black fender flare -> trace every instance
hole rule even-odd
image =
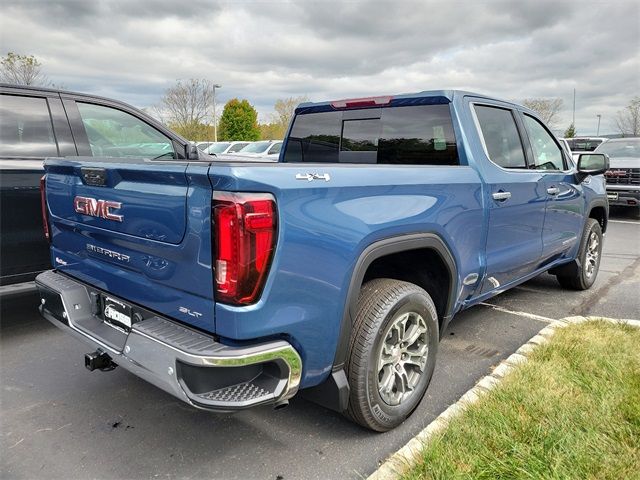
[[[586,206],[585,213],[585,224],[587,218],[590,218],[590,215],[594,208],[601,207],[605,210],[604,226],[602,224],[603,234],[606,230],[608,225],[609,211],[609,204],[606,198],[599,197],[594,199]]]
[[[361,285],[368,268],[376,260],[385,256],[406,251],[429,248],[437,252],[442,259],[448,271],[451,280],[446,309],[446,313],[441,323],[441,333],[453,316],[458,288],[457,281],[457,267],[454,257],[447,245],[440,236],[434,233],[415,233],[386,238],[372,243],[362,251],[357,260],[352,272],[342,316],[338,341],[331,373],[328,379],[319,385],[302,391],[305,397],[314,402],[336,411],[343,411],[347,409],[349,394],[349,388],[344,367],[347,358],[353,323],[356,314],[357,302]]]

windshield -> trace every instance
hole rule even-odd
[[[262,153],[266,151],[270,146],[271,142],[267,141],[262,141],[260,142],[255,142],[248,145],[242,149],[237,152],[239,153]]]
[[[587,139],[574,138],[570,139],[566,139],[572,152],[592,151],[596,149],[604,140],[598,139]]]
[[[229,146],[231,144],[228,142],[221,142],[217,143],[214,143],[210,145],[206,151],[210,154],[216,154],[224,152]]]
[[[608,155],[612,158],[617,157],[631,157],[640,158],[640,138],[630,138],[630,139],[610,141],[604,143],[596,149],[597,153],[603,153]]]

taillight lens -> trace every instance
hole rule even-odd
[[[273,255],[275,246],[277,227],[277,216],[274,198],[270,194],[254,193],[241,193],[215,192],[213,198],[213,221],[216,297],[218,302],[240,305],[252,304],[257,300],[264,286]]]
[[[46,176],[42,176],[40,180],[40,185],[41,207],[43,225],[43,229],[45,237],[50,242],[50,231],[49,226],[47,206],[46,199]]]

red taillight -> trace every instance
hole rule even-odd
[[[46,199],[46,176],[42,176],[40,180],[41,209],[42,214],[43,228],[44,234],[46,239],[50,242],[50,231],[49,227],[47,206]]]
[[[331,102],[331,106],[336,109],[355,108],[373,107],[378,106],[389,105],[394,97],[390,96],[379,96],[377,97],[371,97],[351,99],[339,100]]]
[[[215,192],[213,199],[213,219],[216,298],[219,302],[240,305],[251,304],[257,300],[265,283],[275,245],[277,221],[275,202],[271,195],[258,193],[243,193]]]

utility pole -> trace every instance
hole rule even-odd
[[[221,88],[222,86],[218,84],[213,84],[212,89],[213,87],[213,112],[214,134],[214,141],[217,142],[217,125],[216,104],[216,88]]]
[[[601,119],[601,114],[597,114],[598,121],[597,126],[597,131],[596,136],[599,136],[599,132]]]
[[[575,114],[576,96],[576,90],[574,87],[573,92],[573,108],[572,119],[572,123],[575,129]]]

